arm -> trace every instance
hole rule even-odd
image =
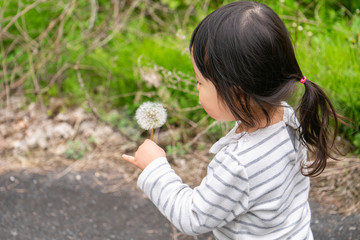
[[[241,214],[247,211],[249,189],[245,169],[229,156],[220,152],[210,164],[208,170],[208,174],[199,186],[193,189],[183,183],[180,177],[174,172],[164,156],[159,157],[149,163],[139,177],[138,181],[138,185],[166,217],[181,231],[190,235],[194,235],[204,233],[225,225]]]

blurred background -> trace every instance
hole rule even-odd
[[[217,8],[233,1],[186,0],[0,0],[0,142],[1,172],[16,166],[22,168],[33,166],[47,168],[76,164],[81,167],[92,165],[83,159],[111,159],[118,164],[122,152],[133,152],[148,134],[139,128],[134,118],[137,107],[145,101],[158,101],[165,105],[169,116],[166,125],[157,131],[157,142],[167,150],[170,161],[190,184],[197,184],[205,173],[207,163],[211,159],[207,154],[208,147],[227,132],[233,126],[212,121],[199,104],[188,47],[192,31],[205,16]],[[284,21],[291,35],[301,69],[308,79],[321,85],[329,95],[339,112],[353,121],[352,126],[340,125],[337,144],[347,154],[343,162],[330,162],[327,172],[312,183],[317,189],[317,196],[323,200],[331,193],[333,197],[328,201],[334,202],[334,196],[342,203],[342,207],[333,207],[337,212],[350,213],[358,211],[360,194],[359,175],[360,134],[359,130],[360,112],[360,1],[342,0],[264,0],[259,2],[269,5]],[[126,170],[136,175],[136,170],[126,165]],[[296,107],[295,98],[289,103]],[[301,95],[303,89],[299,89],[297,96]]]

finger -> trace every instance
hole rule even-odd
[[[122,157],[125,161],[132,163],[134,162],[135,158],[132,156],[128,156],[130,155],[123,154]]]
[[[146,139],[145,138],[144,143],[147,142],[154,142],[154,141],[150,139]]]

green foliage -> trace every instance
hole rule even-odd
[[[70,141],[67,143],[68,147],[65,152],[65,157],[70,159],[77,160],[82,159],[88,151],[89,150],[87,145],[84,143],[80,141]]]
[[[190,149],[186,149],[186,146],[183,145],[179,142],[178,142],[174,145],[170,145],[166,146],[166,151],[168,155],[173,156],[177,156],[177,157],[185,155],[188,151]]]
[[[322,86],[326,91],[340,113],[352,120],[353,129],[343,124],[340,127],[340,134],[354,143],[356,149],[360,148],[355,141],[359,127],[360,117],[360,84],[358,80],[360,77],[359,63],[360,65],[360,43],[359,39],[360,27],[360,15],[354,15],[350,20],[342,19],[334,20],[330,26],[326,23],[320,23],[320,26],[327,25],[318,29],[313,26],[304,25],[303,31],[297,33],[298,37],[296,52],[298,60],[303,72],[308,78]]]
[[[355,146],[355,153],[359,155],[360,153],[360,133],[356,133],[353,138],[353,143]]]
[[[136,109],[144,100],[161,101],[166,105],[169,115],[168,124],[173,127],[180,127],[184,133],[179,141],[184,141],[196,135],[212,123],[199,105],[191,63],[188,50],[189,39],[194,28],[206,15],[222,5],[233,1],[213,1],[167,0],[139,1],[137,6],[135,1],[124,1],[124,6],[117,6],[116,1],[96,0],[96,6],[91,4],[86,0],[52,0],[40,3],[19,17],[10,25],[12,18],[35,2],[28,0],[0,1],[0,32],[9,24],[6,34],[0,36],[0,61],[7,69],[1,73],[0,84],[0,95],[5,85],[21,87],[30,100],[35,101],[42,97],[46,101],[52,97],[60,97],[67,98],[69,104],[83,104],[86,100],[86,94],[90,96],[103,117],[117,127],[136,126],[130,116],[134,115]],[[342,114],[354,121],[355,128],[359,130],[360,114],[360,88],[358,79],[360,78],[360,2],[348,0],[288,0],[284,1],[272,0],[258,0],[274,9],[285,22],[292,37],[301,69],[308,78],[324,87]],[[348,127],[341,125],[341,135],[352,141],[355,146],[360,149],[359,133]],[[212,141],[228,130],[228,126],[216,125],[206,133]],[[87,150],[77,150],[78,143],[69,148],[68,155],[79,157]],[[120,108],[123,114],[108,114],[108,109]],[[159,86],[148,82],[150,78],[160,81]],[[173,146],[169,151],[177,152],[178,146]],[[81,86],[79,77],[85,85]]]

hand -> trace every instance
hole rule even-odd
[[[123,154],[122,157],[123,159],[137,167],[143,170],[148,166],[151,162],[160,157],[166,157],[166,155],[165,151],[161,148],[154,142],[148,139],[146,140],[145,140],[143,144],[140,145],[138,149],[135,153],[134,157],[127,155]]]

